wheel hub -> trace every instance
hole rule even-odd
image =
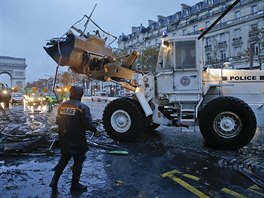
[[[229,118],[230,117],[226,117],[220,121],[220,127],[225,130],[228,131],[230,131],[235,128],[236,122],[235,124],[234,120]]]
[[[111,125],[114,129],[116,131],[120,133],[123,133],[128,131],[131,126],[131,120],[130,116],[126,111],[122,110],[118,110],[114,112],[111,117]]]
[[[124,126],[126,122],[126,119],[123,117],[118,117],[116,122],[118,122],[116,123],[120,126]]]
[[[238,115],[237,115],[232,112],[222,112],[215,118],[214,123],[214,128],[218,135],[225,138],[232,138],[236,136],[236,135],[240,133],[242,127],[242,123]]]

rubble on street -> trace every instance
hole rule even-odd
[[[15,153],[20,154],[24,152],[36,152],[37,149],[44,148],[49,144],[50,140],[56,136],[53,132],[54,128],[54,122],[49,121],[44,113],[37,113],[39,114],[34,113],[26,112],[21,108],[15,108],[11,109],[6,109],[5,111],[1,111],[0,126],[0,154],[6,154]]]
[[[236,151],[224,151],[208,148],[201,143],[199,133],[188,132],[191,138],[186,138],[181,131],[168,127],[161,127],[154,133],[144,134],[147,136],[133,143],[119,143],[108,137],[102,125],[101,114],[104,108],[101,103],[94,103],[86,101],[90,108],[97,128],[100,134],[87,131],[86,135],[87,141],[90,146],[85,163],[81,181],[88,185],[88,191],[82,194],[85,197],[170,197],[179,192],[179,184],[172,178],[180,178],[201,192],[211,197],[223,197],[229,192],[222,189],[229,189],[252,198],[264,194],[263,187],[264,176],[263,167],[263,131],[258,131],[252,143]],[[58,135],[55,120],[57,111],[56,106],[52,112],[36,112],[24,111],[22,106],[16,106],[1,112],[0,121],[0,153],[2,157],[0,163],[0,171],[2,191],[0,197],[50,197],[51,190],[48,185],[50,181],[54,167],[59,159]],[[62,197],[70,197],[75,196],[69,192],[73,161],[71,162],[62,177],[59,190]],[[180,191],[180,196],[189,197],[194,195],[183,187]],[[190,181],[183,175],[191,175],[200,180]]]
[[[4,111],[0,111],[1,116],[0,119],[0,155],[53,155],[54,153],[52,149],[53,146],[58,144],[58,139],[57,126],[55,122],[55,117],[56,109],[51,112],[29,112],[25,111],[21,108],[17,107],[18,108],[7,109]],[[87,131],[87,141],[90,146],[106,150],[110,154],[128,154],[128,151],[125,149],[116,145],[114,141],[105,134],[104,131],[101,120],[99,118],[93,122],[101,133],[96,135],[97,142],[93,140],[95,136],[94,136],[93,132]]]

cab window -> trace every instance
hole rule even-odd
[[[175,49],[176,69],[194,69],[196,68],[196,64],[195,47],[195,41],[178,41],[180,42],[175,42]]]

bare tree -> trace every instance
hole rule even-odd
[[[64,72],[63,71],[62,76],[61,82],[63,86],[65,86],[69,85],[72,79],[71,77],[71,73],[69,72]]]
[[[220,45],[216,37],[213,37],[212,40],[212,48],[211,63],[214,68],[218,68],[221,67],[220,62]]]
[[[264,70],[264,28],[252,27],[252,28],[249,32],[249,41],[248,45],[249,45],[245,52],[245,54],[249,56],[249,53],[250,49],[251,49],[253,53],[253,57],[254,59],[258,64],[259,68]],[[250,48],[254,47],[253,48],[253,49]]]
[[[142,69],[142,70],[147,71],[155,72],[153,71],[155,71],[155,67],[157,63],[158,54],[159,52],[157,48],[153,48],[152,47],[148,48],[142,52],[142,54],[140,58],[140,62]]]
[[[125,50],[119,50],[121,51],[117,51],[113,52],[113,57],[115,61],[112,63],[110,64],[113,65],[121,65],[122,63],[122,57],[126,56],[127,54],[128,56],[128,52]]]

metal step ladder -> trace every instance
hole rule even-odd
[[[181,106],[179,120],[181,122],[195,122],[195,112],[196,104],[194,103],[192,108],[184,108],[184,105],[182,104],[179,105]]]
[[[179,119],[180,123],[187,123],[191,128],[191,129],[188,127],[181,127],[181,131],[194,131],[195,133],[196,114],[198,110],[198,108],[202,102],[203,100],[203,98],[199,98],[201,99],[197,102],[193,101],[193,104],[190,108],[190,102],[189,104],[184,101],[181,103],[179,103],[181,108],[180,111]],[[188,106],[188,108],[183,107],[185,106]]]

